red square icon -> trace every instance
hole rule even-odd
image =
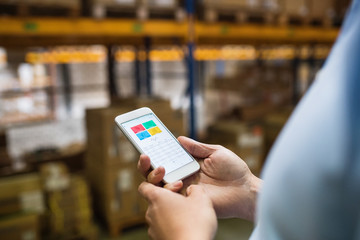
[[[137,133],[145,130],[145,129],[142,124],[138,124],[140,125],[137,125],[133,127],[131,127],[132,131],[136,134]]]

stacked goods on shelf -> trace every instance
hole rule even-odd
[[[307,0],[279,0],[280,16],[279,20],[281,24],[294,23],[310,23],[314,21],[319,22],[323,25],[327,26],[331,25],[333,20],[335,16],[335,4],[334,0],[315,1]]]
[[[176,59],[169,61],[153,60],[151,65],[152,77],[152,91],[153,95],[158,96],[162,98],[171,100],[171,105],[176,109],[181,109],[184,105],[184,99],[186,96],[187,87],[188,87],[187,71],[185,63],[183,59]],[[162,50],[157,50],[160,52]]]
[[[86,157],[86,172],[94,194],[94,201],[98,215],[104,220],[111,234],[116,235],[124,228],[140,223],[144,222],[144,215],[146,208],[146,203],[139,195],[137,191],[138,186],[142,180],[142,176],[137,171],[136,167],[139,154],[114,123],[114,119],[118,115],[140,107],[149,106],[172,132],[183,132],[182,116],[180,119],[177,112],[172,112],[169,101],[142,99],[118,99],[113,101],[113,105],[109,108],[97,109],[92,109],[87,111],[88,143]]]
[[[62,16],[78,16],[80,9],[80,0],[64,0],[60,1],[54,0],[0,0],[0,6],[2,6],[8,10],[4,13],[16,14],[22,16],[32,15],[39,16],[37,15],[44,16],[42,15],[49,16],[59,15]]]
[[[239,22],[243,22],[251,19],[252,18],[259,19],[262,21],[269,20],[265,18],[264,11],[265,10],[264,6],[268,5],[259,0],[255,0],[251,1],[247,0],[227,0],[223,1],[209,0],[202,0],[201,2],[202,6],[198,8],[204,10],[204,20],[211,22],[216,22],[220,17],[220,21],[222,16],[232,16],[235,20]],[[273,10],[273,7],[268,7],[267,10]]]
[[[335,6],[334,0],[323,0],[321,1],[309,1],[309,11],[310,19],[313,21],[318,21],[322,23],[322,24],[326,26],[330,26],[335,16]]]
[[[309,10],[307,2],[307,0],[279,0],[279,5],[281,13],[287,16],[296,17],[304,17],[308,15],[309,14]]]
[[[208,127],[208,138],[206,142],[222,145],[235,153],[239,156],[246,162],[250,169],[254,174],[259,174],[261,169],[264,156],[264,137],[263,133],[262,126],[258,124],[249,124],[244,122],[224,120],[225,121],[220,121]]]
[[[97,18],[112,17],[113,12],[116,11],[118,17],[131,18],[135,18],[136,16],[136,12],[137,0],[92,0],[92,13],[93,17]]]
[[[150,17],[151,18],[167,18],[183,20],[185,15],[183,9],[179,8],[179,0],[93,0],[93,16],[97,18],[111,17],[132,18],[137,18],[141,20],[146,20]]]
[[[40,224],[39,222],[40,218],[44,212],[44,208],[43,193],[41,185],[40,178],[37,174],[25,174],[27,175],[11,176],[13,177],[2,178],[0,182],[0,234],[2,239],[24,239],[35,240],[39,239]]]
[[[84,178],[78,175],[70,175],[65,165],[58,163],[43,164],[40,169],[42,181],[46,195],[46,200],[48,208],[48,211],[46,215],[47,232],[45,232],[47,239],[71,239],[75,238],[88,239],[97,239],[97,230],[92,221],[92,212],[90,194],[87,184]]]
[[[59,121],[45,122],[41,124],[14,127],[7,129],[6,134],[7,134],[8,146],[10,156],[15,159],[20,159],[27,154],[32,153],[39,155],[34,159],[46,159],[46,157],[42,158],[40,153],[49,153],[50,157],[55,156],[59,158],[64,155],[70,155],[81,151],[81,144],[83,149],[83,147],[86,140],[86,133],[83,119],[68,119]],[[66,149],[73,149],[74,145],[78,146],[76,151],[66,151]]]
[[[208,76],[208,87],[205,93],[206,103],[206,109],[208,118],[206,122],[210,123],[215,121],[219,118],[233,118],[245,121],[249,121],[261,119],[268,113],[274,110],[282,107],[291,104],[292,88],[292,84],[293,78],[291,65],[286,62],[282,64],[274,64],[270,61],[266,62],[262,65],[258,65],[254,62],[250,63],[231,61],[224,62],[218,61],[215,66],[221,63],[223,70],[219,70],[218,72]],[[211,67],[214,64],[210,62],[208,63]]]
[[[103,60],[103,62],[91,63],[77,63],[69,64],[70,82],[70,87],[71,91],[70,95],[71,103],[72,116],[84,118],[85,116],[85,109],[90,108],[96,108],[108,106],[110,102],[109,97],[107,82],[106,64]]]
[[[287,108],[289,109],[284,109],[280,111],[277,111],[273,113],[267,115],[264,122],[265,138],[265,148],[267,154],[275,141],[278,135],[290,116],[292,112],[293,108]]]
[[[166,18],[175,19],[179,21],[181,21],[185,19],[185,13],[183,8],[181,8],[180,4],[180,0],[140,0],[140,4],[148,11],[147,15],[148,13],[149,18]]]
[[[47,120],[53,117],[52,96],[50,92],[51,83],[49,77],[46,76],[46,70],[44,65],[38,64],[33,65],[27,64],[20,64],[18,70],[18,77],[13,74],[6,74],[2,75],[0,71],[0,77],[4,79],[0,85],[0,98],[3,104],[0,105],[0,125],[8,125],[32,121]]]
[[[115,68],[116,70],[115,76],[117,77],[116,82],[117,91],[120,96],[127,97],[132,96],[136,93],[135,78],[135,59],[136,55],[135,52],[135,48],[127,46],[126,47],[118,48],[115,54],[116,64]]]

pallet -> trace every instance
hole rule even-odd
[[[24,3],[20,3],[16,4],[4,2],[0,2],[0,15],[6,15],[23,17],[32,16],[53,16],[64,17],[62,16],[71,17],[76,17],[80,15],[80,6],[70,5],[62,5],[60,0],[58,4],[42,4]]]
[[[281,14],[277,16],[277,18],[276,23],[281,26],[286,26],[290,25],[295,26],[311,26],[330,27],[334,25],[334,24],[332,19],[326,17],[318,18],[313,17],[309,16],[294,16],[283,14]]]
[[[122,221],[108,221],[108,227],[109,233],[111,237],[117,237],[121,235],[123,231],[129,228],[145,224],[146,223],[145,218],[144,216],[134,216],[132,217]]]

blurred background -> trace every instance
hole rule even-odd
[[[144,179],[137,173],[136,166],[139,155],[114,124],[114,116],[144,106],[150,107],[176,136],[185,135],[204,142],[224,145],[244,159],[255,174],[259,175],[270,148],[295,106],[312,83],[317,73],[322,66],[337,36],[349,2],[342,0],[201,0],[61,0],[0,0],[0,234],[2,239],[38,240],[45,239],[148,239],[144,216],[146,204],[137,194],[137,186]],[[254,224],[241,220],[220,220],[216,239],[248,239]]]

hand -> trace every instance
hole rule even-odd
[[[154,185],[146,182],[143,182],[139,187],[140,194],[148,201],[149,205],[146,215],[146,220],[149,225],[148,233],[151,239],[211,239],[213,238],[217,228],[216,216],[211,201],[200,186],[190,186],[187,190],[187,197],[182,195]]]
[[[200,171],[182,182],[177,182],[163,186],[173,191],[179,191],[184,185],[195,184],[201,185],[212,201],[214,207],[218,217],[222,218],[235,217],[243,218],[249,220],[254,220],[255,214],[257,194],[260,189],[262,181],[253,175],[244,161],[231,151],[219,145],[214,145],[204,144],[185,137],[179,137],[179,141],[188,152],[198,159],[201,167]],[[147,180],[151,183],[159,185],[165,173],[165,169],[160,167],[150,172],[150,161],[149,157],[145,155],[141,155],[138,164],[138,169],[143,175],[147,176]]]

